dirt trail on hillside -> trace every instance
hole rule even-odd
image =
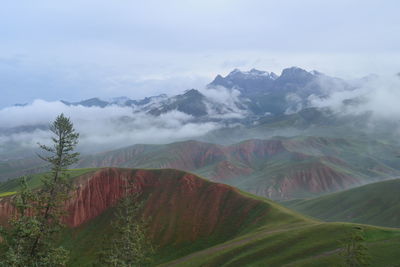
[[[306,228],[314,225],[307,224],[307,225],[298,226],[282,229],[272,230],[268,230],[262,231],[249,237],[244,238],[233,242],[225,243],[218,245],[214,246],[210,248],[193,253],[173,261],[161,265],[159,265],[163,267],[176,266],[187,261],[196,257],[204,256],[220,251],[234,247],[243,245],[248,242],[263,238],[265,236],[271,234],[293,230],[297,229]]]

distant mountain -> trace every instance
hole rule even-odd
[[[134,100],[128,99],[130,100],[125,101],[125,105],[130,106],[144,106],[159,102],[159,101],[167,99],[169,97],[165,94],[159,94],[161,95],[146,97],[145,98],[138,100]]]
[[[201,91],[194,89],[187,90],[182,94],[169,97],[163,94],[158,96],[149,97],[139,100],[132,100],[126,97],[119,97],[108,100],[108,101],[97,98],[93,98],[78,102],[73,102],[61,101],[67,105],[80,105],[88,107],[104,107],[113,105],[134,107],[136,112],[144,111],[151,115],[158,116],[173,110],[177,110],[199,119],[199,117],[212,119],[212,115],[222,115],[234,112],[239,113],[243,111],[248,115],[264,116],[265,114],[280,115],[286,113],[294,113],[310,105],[310,97],[316,97],[323,98],[328,96],[332,91],[350,90],[354,87],[339,78],[331,77],[316,71],[309,72],[297,67],[292,67],[283,70],[281,75],[279,76],[272,72],[271,73],[254,69],[247,71],[234,70],[224,77],[217,75],[215,79],[206,87],[210,89],[217,89],[223,87],[229,90],[236,90],[240,92],[237,101],[229,106],[222,102],[216,103],[216,100],[211,97],[204,95]]]
[[[162,95],[148,97],[138,100],[133,100],[129,98],[124,96],[112,98],[108,100],[104,100],[99,98],[92,98],[81,101],[75,102],[69,102],[63,100],[59,101],[66,105],[71,106],[75,106],[96,107],[100,107],[102,108],[113,105],[122,106],[143,106],[153,103],[151,102],[155,102],[168,98],[166,94],[160,94]]]
[[[85,100],[78,102],[69,102],[61,100],[62,103],[68,106],[77,106],[79,105],[87,107],[103,107],[101,108],[108,106],[110,103],[106,101],[101,100],[98,98],[92,98],[90,99]]]
[[[317,218],[328,221],[342,221],[369,224],[388,227],[400,227],[400,178],[392,180],[374,183],[344,191],[312,199],[298,200],[283,202],[283,204],[301,213]]]
[[[156,116],[175,110],[177,110],[187,114],[195,117],[199,117],[204,116],[208,114],[206,105],[205,100],[205,96],[195,89],[190,89],[192,90],[187,90],[184,94],[175,96],[165,100],[161,102],[155,107],[150,107],[149,114]]]
[[[169,97],[164,94],[148,97],[138,100],[133,100],[126,97],[119,97],[108,100],[102,100],[98,98],[93,98],[77,102],[73,102],[61,101],[64,105],[73,106],[98,107],[102,108],[112,106],[131,107],[134,113],[142,112],[149,115],[158,116],[176,110],[192,116],[195,118],[207,119],[212,120],[219,116],[225,115],[231,113],[235,113],[237,110],[246,111],[246,106],[240,103],[235,103],[233,108],[226,103],[219,102],[207,97],[199,91],[195,89],[185,90],[184,93]]]
[[[220,86],[231,89],[235,88],[241,92],[245,96],[276,92],[287,93],[297,93],[304,96],[314,94],[322,96],[328,93],[332,90],[337,90],[350,89],[351,87],[342,79],[331,77],[317,71],[313,71],[309,72],[303,69],[296,67],[283,69],[283,70],[280,76],[279,76],[272,72],[261,71],[256,69],[252,69],[249,71],[241,71],[237,68],[231,72],[225,77],[219,75],[207,86],[212,88],[215,87]]]
[[[212,88],[218,86],[220,86],[231,89],[237,89],[241,91],[244,95],[248,95],[261,93],[265,93],[265,91],[274,86],[274,81],[279,77],[274,72],[270,73],[265,71],[261,71],[254,69],[249,70],[251,71],[240,71],[239,69],[235,69],[225,77],[218,75],[215,78],[208,86]]]
[[[228,120],[234,118],[243,118],[243,120],[247,120],[248,111],[246,105],[238,99],[238,102],[230,103],[220,101],[207,96],[201,92],[195,89],[191,89],[186,91],[182,94],[171,97],[158,102],[152,105],[147,106],[144,110],[149,114],[156,116],[175,110],[179,111],[192,116],[195,119],[200,119],[204,121],[219,120]]]
[[[221,86],[226,88],[239,90],[242,97],[248,99],[248,107],[253,113],[258,115],[271,114],[277,115],[296,112],[310,105],[309,98],[314,97],[324,98],[334,91],[351,90],[353,87],[341,79],[328,76],[316,71],[309,72],[297,67],[292,67],[283,70],[281,75],[279,76],[272,72],[271,73],[254,69],[242,72],[236,68],[225,77],[219,75],[207,86],[210,88],[217,88]]]

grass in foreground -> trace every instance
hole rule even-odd
[[[355,225],[346,223],[310,223],[287,229],[278,229],[271,231],[258,231],[243,237],[238,238],[196,253],[187,256],[181,259],[165,264],[165,266],[339,266],[344,263],[343,256],[340,254],[342,245],[340,243],[346,236],[353,229]],[[365,230],[366,242],[371,259],[371,266],[388,266],[395,264],[398,260],[398,254],[400,251],[400,231],[389,229],[363,226]],[[247,243],[242,241],[247,239]]]
[[[343,221],[369,224],[387,227],[400,227],[400,179],[386,181],[375,183],[328,195],[311,199],[283,202],[284,205],[301,213],[327,221]]]

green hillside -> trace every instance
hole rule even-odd
[[[393,227],[400,227],[400,179],[379,182],[324,196],[316,198],[303,200],[298,200],[283,202],[284,205],[301,213],[317,218],[328,221],[341,221],[362,223],[380,226]]]
[[[343,223],[323,223],[307,220],[302,222],[297,220],[291,221],[281,220],[279,213],[279,206],[274,206],[278,209],[265,224],[255,229],[244,229],[243,233],[232,239],[225,242],[219,242],[222,240],[199,240],[195,242],[160,249],[154,257],[154,266],[161,264],[165,266],[284,266],[337,266],[343,263],[343,258],[341,254],[341,243],[351,232],[355,225]],[[70,230],[68,237],[63,243],[67,248],[71,249],[71,266],[90,266],[95,254],[95,251],[104,240],[104,236],[112,232],[109,223],[113,210],[109,210],[94,220],[79,228]],[[400,251],[400,231],[369,226],[361,226],[364,227],[368,252],[371,257],[371,266],[388,266],[397,263],[398,255]]]
[[[167,263],[162,266],[297,266],[344,266],[343,256],[340,254],[342,250],[340,243],[351,232],[355,225],[342,223],[310,223],[305,225],[296,227],[288,228],[282,227],[271,231],[259,229],[259,230],[249,234],[210,248]],[[365,244],[371,257],[370,266],[395,266],[398,262],[398,254],[400,251],[400,231],[397,231],[367,226],[363,226],[367,240]]]
[[[76,174],[87,174],[75,177],[80,185],[80,198],[75,201],[81,203],[70,210],[86,217],[83,205],[96,210],[101,209],[103,201],[121,190],[121,181],[127,177],[135,178],[145,200],[144,212],[153,218],[150,228],[150,234],[158,248],[154,265],[177,266],[300,266],[339,266],[343,261],[341,254],[342,240],[349,235],[356,225],[348,223],[326,223],[307,218],[272,201],[240,191],[232,187],[207,181],[189,173],[169,169],[149,170],[105,168],[97,171],[89,170],[71,171]],[[111,204],[103,212],[88,221],[81,217],[82,223],[65,231],[62,244],[71,251],[70,266],[91,266],[97,251],[113,230],[110,223],[114,215],[114,209]],[[400,230],[363,225],[367,244],[372,260],[372,266],[384,266],[396,264],[400,250]],[[6,190],[16,190],[10,183]],[[90,192],[90,198],[86,198],[84,192]]]
[[[246,225],[241,222],[246,218],[241,217],[231,218],[213,232],[209,236],[190,241],[164,244],[158,239],[153,240],[158,249],[156,254],[153,258],[154,262],[154,266],[179,259],[186,256],[220,244],[237,237],[243,237],[252,236],[258,233],[267,231],[272,232],[294,227],[302,227],[312,222],[298,214],[294,213],[287,209],[267,200],[262,200],[259,204],[258,208],[248,215],[250,220]],[[62,244],[71,250],[71,266],[91,266],[96,254],[102,243],[111,234],[113,230],[110,222],[114,215],[114,208],[111,208],[93,220],[77,228],[69,229]],[[174,222],[174,239],[178,239],[182,232],[182,225],[192,225],[201,224],[201,222],[191,222],[189,218],[189,221]],[[182,218],[179,214],[169,214],[161,220],[168,221],[167,217],[178,218]],[[260,221],[256,220],[257,216],[267,210],[269,213],[264,215]],[[212,220],[215,218],[210,217],[206,217],[201,220]],[[234,230],[232,226],[239,223],[240,226]],[[157,224],[156,227],[165,228],[164,224]],[[237,203],[236,209],[241,210],[240,203]],[[250,198],[245,194],[246,199],[255,200]]]

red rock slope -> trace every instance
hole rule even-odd
[[[101,214],[114,205],[122,197],[127,180],[133,179],[136,191],[146,198],[144,209],[144,214],[153,218],[150,227],[151,233],[161,246],[165,244],[179,244],[215,235],[223,239],[234,236],[248,227],[264,224],[268,217],[272,204],[245,196],[236,189],[230,186],[211,182],[200,178],[195,175],[181,171],[169,169],[159,170],[141,170],[110,168],[105,168],[76,178],[76,190],[72,193],[71,198],[66,204],[70,215],[64,220],[69,227],[77,227],[83,225]],[[12,213],[9,202],[10,198],[2,198],[0,205],[0,215],[3,219]],[[282,216],[291,217],[283,212]]]

